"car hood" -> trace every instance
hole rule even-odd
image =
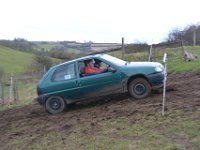
[[[154,62],[129,62],[125,65],[128,67],[151,67],[162,66],[160,63]]]
[[[161,73],[164,69],[164,68],[162,64],[155,62],[128,62],[123,66],[122,66],[120,70],[125,74],[128,76],[131,76],[135,74],[141,74],[146,75],[153,74],[157,72],[155,68],[158,67],[162,68],[162,69]]]

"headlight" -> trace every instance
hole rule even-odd
[[[162,66],[159,66],[155,67],[155,69],[156,72],[160,72],[164,71],[164,68]]]

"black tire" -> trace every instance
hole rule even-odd
[[[64,100],[64,99],[59,96],[52,96],[50,97],[46,100],[45,106],[46,110],[46,111],[52,114],[56,114],[62,112],[66,109],[66,104]]]
[[[128,91],[129,89],[129,94],[133,97],[137,99],[140,99],[148,97],[151,93],[151,87],[149,83],[146,79],[142,78],[135,78],[137,79],[133,79],[129,84]]]

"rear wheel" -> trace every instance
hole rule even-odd
[[[131,96],[135,98],[140,99],[144,98],[150,95],[151,93],[151,87],[149,83],[146,79],[142,78],[137,78],[133,80],[129,83],[129,85],[128,89]]]
[[[66,106],[66,104],[64,100],[62,100],[64,99],[58,96],[52,96],[50,97],[46,100],[46,101],[45,105],[46,111],[52,114],[60,113],[61,112],[65,110]]]

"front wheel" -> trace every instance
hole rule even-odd
[[[66,104],[64,100],[62,100],[64,99],[58,96],[52,96],[50,97],[46,100],[46,101],[45,105],[46,111],[52,114],[60,113],[61,112],[65,110],[66,106]]]
[[[129,85],[128,89],[131,96],[135,98],[140,99],[147,97],[151,94],[151,87],[149,83],[146,79],[142,78],[137,78],[133,80],[129,83]]]

